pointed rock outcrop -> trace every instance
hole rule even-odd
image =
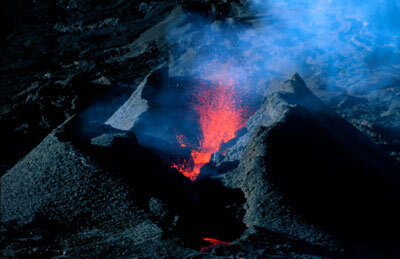
[[[237,139],[237,143],[226,152],[225,160],[240,160],[237,168],[213,178],[232,188],[238,188],[244,193],[246,200],[244,222],[249,229],[256,232],[262,229],[284,234],[333,251],[340,251],[341,244],[347,246],[346,254],[351,254],[360,246],[367,244],[381,248],[394,240],[399,227],[397,219],[400,216],[394,205],[400,201],[400,178],[398,174],[400,168],[399,164],[366,136],[330,109],[309,90],[299,75],[295,74],[292,78],[277,87],[273,87],[257,112],[248,120],[247,127],[248,133]],[[259,238],[263,235],[261,230]]]

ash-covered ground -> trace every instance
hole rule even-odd
[[[295,4],[290,1],[143,1],[16,0],[1,3],[1,31],[0,158],[1,191],[0,255],[5,258],[148,257],[343,258],[395,258],[399,256],[400,152],[400,55],[398,34],[400,27],[396,18],[400,11],[396,1],[360,3],[356,1],[300,1]],[[136,119],[150,118],[154,109],[152,96],[166,88],[191,86],[195,83],[217,81],[230,82],[247,93],[254,111],[237,137],[226,143],[224,153],[216,153],[194,183],[166,162],[170,147],[161,140],[145,134],[146,128],[134,127]],[[163,103],[166,118],[176,118],[170,114],[180,103],[176,95]],[[215,238],[231,244],[200,250],[209,245],[203,237]]]

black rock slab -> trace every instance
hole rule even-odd
[[[157,256],[157,248],[179,256],[196,251],[179,246],[176,242],[182,242],[177,238],[171,238],[163,244],[162,237],[170,233],[175,226],[180,223],[180,218],[176,212],[176,205],[188,202],[192,197],[185,188],[185,183],[191,182],[178,173],[169,171],[162,167],[158,160],[139,148],[133,133],[119,131],[106,126],[84,123],[86,131],[75,132],[83,126],[76,116],[56,129],[33,150],[1,178],[1,221],[6,230],[4,234],[6,238],[2,256],[15,256],[66,255],[71,257],[82,256],[125,256],[134,254],[151,255]],[[174,205],[164,206],[166,200],[175,200]],[[127,172],[127,160],[131,166]],[[187,252],[179,255],[180,249]],[[158,203],[160,209],[154,209]],[[42,251],[51,251],[47,255]],[[142,167],[147,162],[147,168]]]
[[[260,108],[247,124],[248,133],[239,139],[237,144],[228,151],[225,159],[239,159],[239,167],[216,178],[232,188],[240,188],[246,197],[244,222],[249,229],[259,227],[288,235],[294,238],[335,251],[340,251],[340,247],[345,247],[346,255],[365,255],[373,252],[379,255],[392,253],[399,241],[396,234],[399,229],[397,205],[400,200],[399,190],[400,180],[398,173],[400,169],[398,162],[391,157],[380,147],[329,108],[308,90],[302,79],[296,74],[292,79],[285,82],[279,87],[270,89],[270,93]],[[362,249],[369,246],[374,248]]]

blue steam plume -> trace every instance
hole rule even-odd
[[[349,1],[339,0],[290,1],[286,0],[262,1],[247,1],[251,12],[244,15],[233,13],[232,17],[221,21],[213,21],[197,16],[191,16],[172,27],[169,34],[169,40],[173,47],[170,65],[170,73],[174,75],[189,75],[206,79],[233,80],[241,87],[247,87],[256,92],[269,80],[282,80],[297,71],[308,81],[316,80],[323,83],[324,87],[347,90],[357,93],[363,93],[381,88],[400,84],[400,1],[392,0]]]

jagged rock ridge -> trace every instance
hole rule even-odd
[[[362,256],[372,252],[379,254],[396,251],[390,244],[396,244],[397,222],[398,215],[393,205],[398,203],[398,162],[329,108],[308,89],[298,74],[272,90],[247,125],[247,132],[236,141],[224,159],[239,158],[238,167],[206,176],[193,183],[161,161],[154,152],[139,146],[134,132],[117,130],[102,124],[88,123],[82,115],[65,122],[23,159],[2,177],[1,214],[4,237],[9,240],[3,248],[3,256],[15,256],[30,253],[35,255],[94,256],[98,255],[141,256],[266,256],[311,255],[325,257]],[[198,252],[204,234],[233,242],[230,246],[222,246],[203,253]],[[33,232],[33,237],[24,240],[25,231]],[[359,250],[367,244],[371,250]],[[50,243],[48,238],[57,239],[57,243]],[[213,165],[218,169],[219,163]]]

